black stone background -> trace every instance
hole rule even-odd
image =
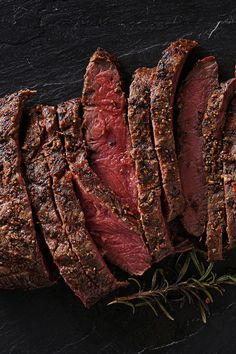
[[[236,33],[236,4],[234,0],[209,1],[191,0],[186,1],[158,0],[137,1],[125,0],[86,1],[82,0],[54,1],[32,0],[24,1],[0,0],[0,96],[24,87],[37,88],[38,94],[34,102],[56,103],[81,94],[84,72],[90,56],[99,45],[113,52],[119,58],[127,85],[135,68],[142,66],[152,66],[156,64],[161,52],[169,42],[183,36],[198,40],[201,46],[196,52],[197,57],[209,54],[216,55],[221,66],[221,79],[227,79],[233,75],[236,53],[235,41]],[[195,308],[186,306],[181,310],[176,309],[176,321],[172,322],[162,317],[156,319],[149,310],[143,310],[133,316],[128,309],[121,307],[105,307],[102,303],[88,311],[82,308],[80,301],[61,283],[51,288],[32,292],[0,291],[0,353],[23,354],[87,354],[101,353],[105,354],[162,353],[190,353],[195,354],[234,353],[236,349],[236,289],[228,289],[223,298],[218,298],[211,308],[212,315],[206,326],[201,323]],[[220,267],[236,267],[235,252],[228,256],[227,263]]]

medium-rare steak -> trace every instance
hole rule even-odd
[[[19,130],[24,102],[35,92],[25,89],[0,99],[0,166],[1,170],[0,187],[0,283],[0,288],[33,288],[51,285],[52,284],[46,264],[41,252],[41,243],[35,230],[30,203],[21,169],[21,153],[19,143]]]
[[[139,275],[143,274],[145,270],[150,267],[150,258],[149,254],[136,223],[134,217],[127,212],[116,200],[112,192],[102,184],[98,177],[90,167],[87,160],[86,153],[83,143],[81,129],[80,102],[78,99],[74,99],[58,106],[58,115],[60,128],[65,140],[65,144],[67,159],[74,177],[75,183],[78,189],[78,193],[85,216],[87,227],[102,251],[111,262],[129,273]]]
[[[189,53],[197,44],[197,42],[185,39],[180,39],[169,46],[163,53],[163,55],[157,66],[151,89],[151,119],[153,128],[153,132],[156,150],[159,161],[162,179],[162,183],[164,192],[164,198],[166,209],[167,221],[173,220],[177,216],[182,213],[185,205],[181,184],[178,165],[175,148],[175,143],[173,129],[173,108],[177,84],[184,63],[187,58]]]
[[[225,120],[225,113],[230,100],[236,87],[236,79],[232,79],[222,84],[215,90],[209,100],[206,112],[205,112],[202,124],[202,131],[204,142],[204,156],[205,170],[208,192],[208,218],[206,231],[207,235],[207,239],[206,242],[208,250],[208,257],[210,261],[222,260],[222,237],[225,230],[225,212],[224,191],[222,175],[223,173],[223,168],[221,156],[222,146],[222,137]]]
[[[137,216],[137,191],[134,164],[130,155],[131,149],[131,144],[128,129],[126,123],[126,99],[123,91],[117,62],[114,57],[103,49],[98,49],[91,58],[85,74],[83,94],[82,100],[84,109],[84,123],[86,143],[90,151],[89,158],[92,167],[103,183],[116,193],[118,199]]]
[[[207,219],[207,188],[205,176],[203,157],[203,141],[201,127],[202,120],[207,106],[208,101],[212,93],[218,86],[218,66],[214,57],[207,57],[199,61],[188,75],[180,90],[178,101],[179,112],[177,122],[177,141],[178,157],[180,176],[182,186],[183,194],[185,198],[186,204],[181,220],[186,230],[191,234],[196,236],[200,236],[204,233]]]
[[[133,156],[135,163],[135,169],[138,181],[138,206],[143,227],[148,245],[154,261],[158,261],[174,251],[171,242],[168,227],[162,213],[161,204],[161,183],[159,175],[159,166],[154,146],[152,141],[150,121],[150,89],[152,77],[155,69],[140,68],[135,71],[130,89],[128,111],[128,119],[133,151]]]
[[[226,212],[227,230],[228,240],[230,249],[236,246],[236,98],[234,98],[231,104],[229,112],[227,118],[224,131],[223,150],[223,175],[225,198]]]
[[[54,260],[61,274],[65,281],[79,298],[81,299],[85,306],[89,307],[117,286],[116,281],[108,269],[87,232],[84,225],[83,215],[77,201],[75,200],[70,177],[66,175],[63,156],[63,152],[60,143],[60,139],[52,134],[57,133],[51,128],[50,142],[46,147],[44,146],[46,135],[45,129],[42,125],[42,107],[38,106],[30,111],[24,143],[22,149],[29,194],[32,204],[43,234]],[[51,169],[58,168],[58,173],[61,173],[58,181],[57,176],[52,175],[52,183],[49,170],[44,154],[43,149],[46,149],[47,153],[51,155]],[[56,190],[55,201],[52,190],[53,185]],[[62,210],[62,217],[57,208],[58,205]],[[45,111],[44,113],[48,116],[51,112]],[[58,165],[55,165],[59,160]]]

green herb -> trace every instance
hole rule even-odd
[[[186,255],[180,255],[175,264],[174,276],[172,275],[172,281],[169,280],[169,275],[167,270],[158,268],[154,272],[149,288],[134,278],[130,278],[129,281],[134,283],[138,287],[138,291],[127,296],[117,297],[107,305],[122,304],[129,306],[134,313],[137,308],[149,306],[156,316],[160,311],[171,320],[175,320],[169,310],[168,305],[172,301],[178,301],[182,306],[186,300],[190,304],[194,303],[198,304],[202,320],[205,324],[210,313],[209,306],[214,301],[213,296],[217,293],[223,295],[226,285],[236,285],[236,275],[224,274],[226,275],[218,275],[213,269],[212,263],[206,265],[198,259],[196,252],[192,251]],[[195,275],[189,275],[190,271]]]

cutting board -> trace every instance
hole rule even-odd
[[[84,72],[90,56],[98,46],[103,47],[115,54],[120,61],[127,88],[134,70],[140,66],[155,66],[162,52],[169,42],[182,36],[200,41],[200,47],[195,53],[198,58],[210,54],[216,56],[220,65],[220,79],[224,80],[233,76],[236,53],[236,8],[234,0],[209,1],[190,0],[186,1],[156,0],[139,1],[125,0],[98,0],[36,1],[30,0],[26,1],[0,0],[0,96],[25,87],[38,89],[38,94],[31,103],[40,102],[54,104],[67,99],[81,95]],[[223,298],[219,297],[211,308],[212,316],[205,326],[201,321],[195,306],[185,306],[181,309],[175,309],[176,319],[173,323],[161,316],[156,318],[149,309],[140,310],[134,316],[127,307],[107,307],[106,302],[98,304],[89,311],[84,309],[80,302],[63,283],[59,282],[56,286],[31,292],[11,291],[0,291],[0,353],[23,354],[90,354],[101,353],[105,354],[164,353],[210,353],[234,353],[236,346],[236,288],[229,288]],[[236,252],[232,252],[219,267],[236,269]]]

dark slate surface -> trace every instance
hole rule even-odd
[[[161,52],[168,42],[183,36],[199,40],[202,47],[195,53],[199,56],[210,53],[216,55],[221,65],[221,79],[226,79],[233,75],[234,64],[236,55],[235,39],[236,35],[236,9],[234,0],[208,1],[191,0],[185,1],[158,0],[136,1],[127,0],[85,1],[80,0],[54,1],[30,0],[26,1],[0,0],[0,96],[23,87],[38,88],[38,94],[34,102],[56,103],[81,94],[83,76],[90,54],[99,46],[104,47],[118,56],[127,82],[129,82],[133,70],[139,66],[152,66],[156,64]],[[228,289],[224,298],[218,298],[212,309],[212,316],[207,325],[202,325],[194,308],[186,307],[181,310],[176,309],[176,322],[171,322],[163,318],[156,319],[149,311],[141,311],[133,317],[127,308],[108,308],[101,304],[88,311],[84,310],[72,293],[62,283],[52,288],[26,293],[0,291],[0,353],[29,354],[41,353],[45,354],[100,353],[106,354],[161,353],[202,353],[206,354],[217,353],[227,354],[235,352],[236,344],[235,330],[236,326],[236,289]],[[236,269],[235,252],[229,256],[228,265]]]

